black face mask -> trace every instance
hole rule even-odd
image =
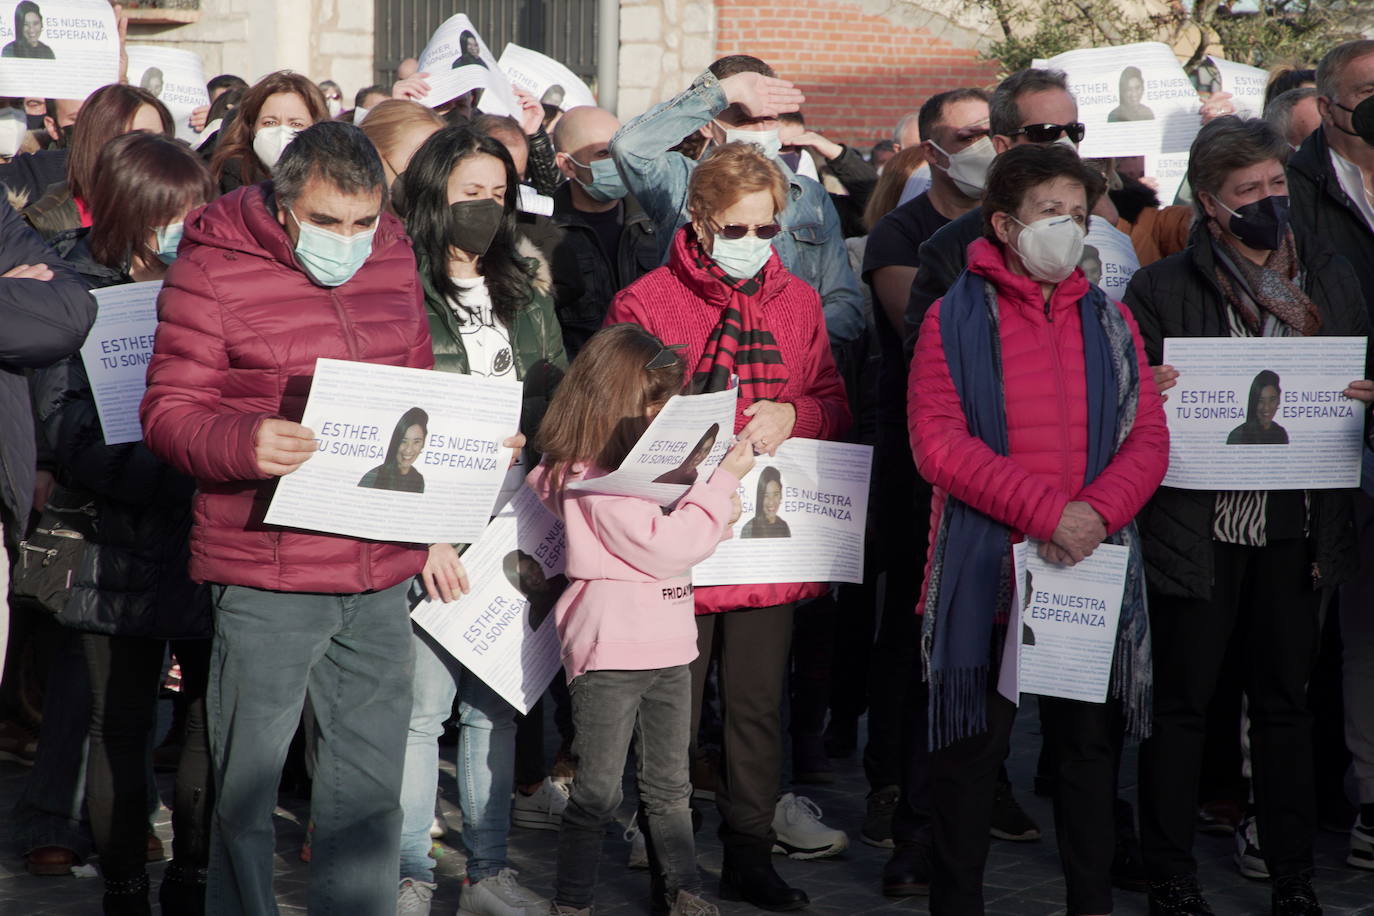
[[[1351,130],[1343,127],[1332,120],[1333,124],[1340,130],[1348,135],[1360,137],[1365,143],[1374,146],[1374,94],[1366,98],[1353,108],[1349,108],[1337,102],[1331,104],[1351,114]]]
[[[1274,195],[1244,205],[1233,211],[1221,204],[1231,215],[1229,231],[1248,247],[1258,250],[1277,250],[1283,243],[1289,227],[1289,197]]]
[[[490,198],[462,201],[450,205],[451,218],[448,242],[459,249],[480,256],[487,252],[503,220],[504,210],[501,204]]]
[[[31,131],[45,129],[45,115],[41,114],[26,114],[27,129]]]

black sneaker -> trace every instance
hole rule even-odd
[[[1301,874],[1275,878],[1271,902],[1271,916],[1321,916],[1323,910],[1319,904],[1308,875]]]
[[[900,799],[900,789],[896,786],[886,786],[869,793],[866,800],[866,810],[861,832],[861,841],[868,845],[881,848],[894,848],[892,821]]]
[[[1024,811],[1014,797],[1010,783],[999,783],[995,791],[990,832],[992,837],[1013,842],[1030,842],[1039,840],[1042,834],[1038,826]]]
[[[1203,897],[1195,875],[1188,874],[1151,882],[1148,891],[1149,896],[1150,916],[1214,916],[1214,912]]]

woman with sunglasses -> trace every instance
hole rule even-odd
[[[607,324],[634,322],[669,344],[682,344],[688,393],[723,391],[737,374],[740,392],[734,432],[758,452],[773,455],[787,438],[837,439],[851,423],[844,387],[832,359],[818,293],[785,269],[772,247],[787,200],[787,185],[780,169],[753,143],[731,142],[717,148],[693,170],[688,189],[689,223],[676,232],[668,262],[619,293],[608,311]],[[743,900],[768,910],[793,910],[808,905],[807,894],[786,884],[770,865],[770,854],[776,847],[799,859],[832,855],[847,847],[847,836],[814,820],[813,807],[789,795],[778,803],[782,745],[781,708],[795,601],[820,596],[827,588],[822,582],[701,587],[695,590],[699,655],[692,664],[694,736],[700,719],[702,691],[715,644],[719,642],[721,699],[724,730],[724,784],[730,789],[717,795],[725,853],[720,892],[724,900]],[[792,846],[774,832],[775,814],[814,843],[805,849]]]

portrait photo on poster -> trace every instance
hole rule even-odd
[[[476,65],[487,69],[487,63],[481,58],[480,46],[475,33],[469,30],[463,30],[460,36],[459,43],[462,53],[453,62],[450,69],[457,69],[463,66]]]
[[[358,482],[357,487],[416,493],[424,493],[424,478],[414,466],[424,449],[428,431],[429,417],[426,411],[417,406],[406,411],[397,422],[390,439],[383,464],[368,471]]]
[[[1245,422],[1233,429],[1227,437],[1227,445],[1286,445],[1290,443],[1288,431],[1275,421],[1282,403],[1282,394],[1279,375],[1272,370],[1266,369],[1259,372],[1252,381],[1249,392]]]
[[[1108,123],[1155,120],[1155,113],[1143,103],[1146,85],[1141,68],[1135,66],[1127,66],[1120,74],[1118,88],[1119,106],[1107,114]]]
[[[768,466],[761,472],[757,486],[756,513],[744,526],[739,537],[743,539],[766,538],[791,538],[791,531],[788,523],[779,516],[783,498],[783,485],[781,473],[776,466]]]
[[[709,456],[719,436],[720,423],[713,423],[707,430],[679,466],[653,479],[653,483],[661,483],[691,485],[695,483],[698,477],[698,468]]]
[[[507,580],[529,603],[527,623],[531,631],[537,631],[551,612],[568,583],[567,577],[560,573],[551,578],[546,576],[543,565],[538,559],[522,550],[516,548],[505,555],[503,562],[503,571]]]
[[[44,17],[39,5],[31,0],[23,0],[14,8],[14,40],[0,48],[0,57],[54,60],[56,55],[49,46],[41,41],[44,28]]]

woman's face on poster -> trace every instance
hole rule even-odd
[[[43,20],[41,14],[33,11],[25,12],[23,23],[23,38],[29,45],[34,46],[38,44],[41,37],[43,26]]]
[[[1273,385],[1266,385],[1261,390],[1256,403],[1256,411],[1257,419],[1261,427],[1267,429],[1272,425],[1281,401],[1281,391]]]
[[[769,480],[765,485],[762,508],[764,518],[768,523],[776,522],[782,499],[782,487],[778,481]]]
[[[1144,91],[1144,85],[1143,80],[1139,77],[1132,75],[1124,81],[1122,96],[1122,100],[1124,104],[1132,106],[1139,105],[1143,99]]]
[[[476,37],[469,33],[462,36],[462,49],[465,54],[471,57],[480,57],[480,50]]]
[[[397,449],[397,463],[399,470],[403,473],[408,473],[423,450],[424,446],[424,429],[419,424],[408,426]]]
[[[715,443],[715,437],[713,436],[705,439],[700,442],[689,455],[685,461],[683,467],[692,468],[698,467],[708,456]]]

